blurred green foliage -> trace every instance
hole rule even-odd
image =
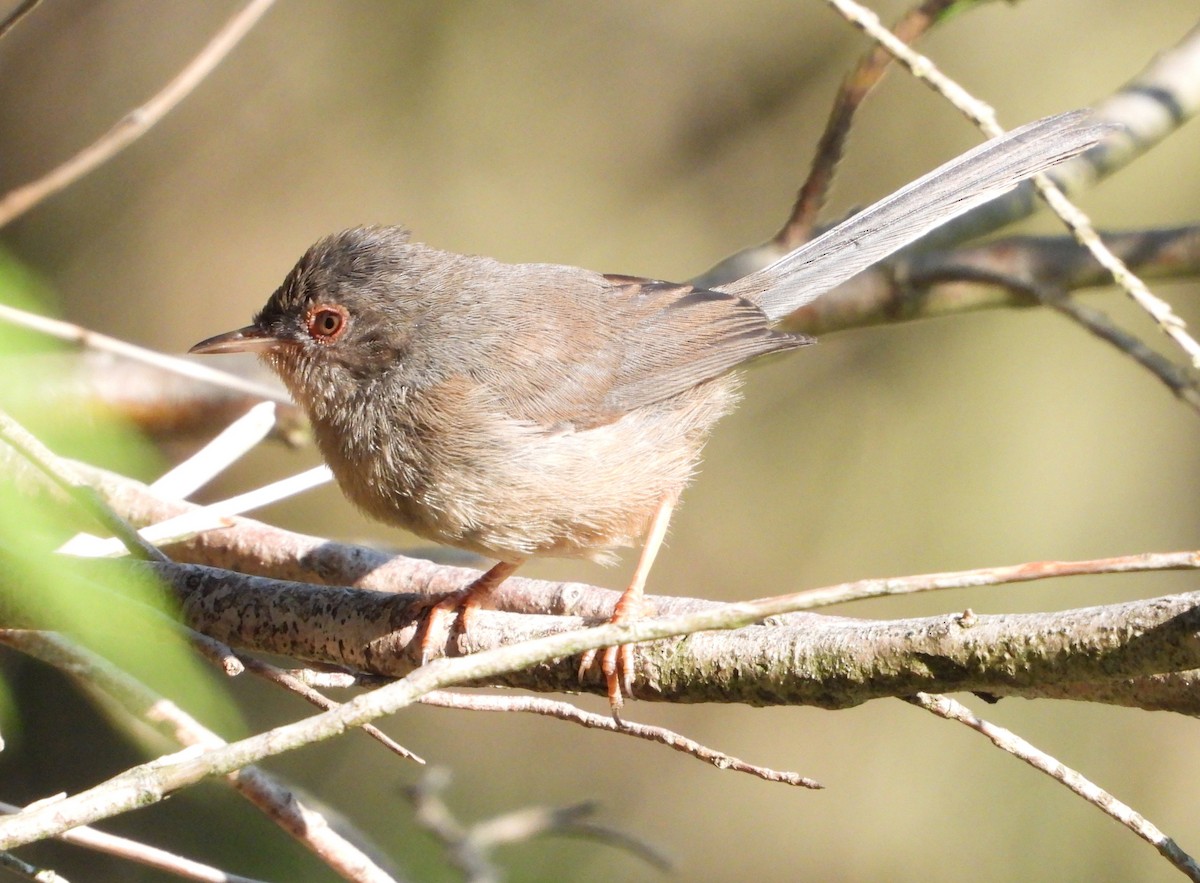
[[[59,631],[85,644],[228,736],[243,732],[237,713],[210,666],[198,659],[173,623],[179,615],[165,588],[144,574],[120,567],[86,568],[80,561],[54,552],[79,531],[98,532],[97,523],[79,504],[62,494],[35,491],[31,472],[0,475],[0,563],[6,607],[29,627]],[[160,470],[163,456],[140,437],[136,430],[70,396],[67,377],[50,374],[61,369],[61,362],[37,357],[66,349],[66,344],[0,321],[0,369],[9,381],[0,385],[0,408],[60,456],[100,465],[134,476]],[[10,255],[0,253],[0,303],[40,313],[46,309],[47,287]]]

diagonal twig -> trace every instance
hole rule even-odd
[[[110,353],[196,380],[209,383],[278,404],[291,405],[291,399],[281,390],[184,358],[168,355],[97,332],[72,323],[44,316],[4,304],[0,304],[0,320],[88,348]]]
[[[316,707],[326,710],[334,708],[339,704],[325,696],[291,672],[279,668],[247,654],[239,654],[238,658],[250,672],[279,685],[301,697]],[[370,723],[361,728],[369,736],[400,757],[414,761],[419,764],[425,764],[425,760],[394,740],[377,727]]]
[[[662,744],[719,768],[746,773],[765,780],[813,789],[824,788],[819,782],[794,772],[780,771],[749,763],[713,749],[665,728],[628,721],[618,724],[611,714],[598,714],[585,711],[568,703],[530,696],[492,696],[444,691],[434,691],[422,697],[420,703],[434,706],[484,712],[510,712],[538,714],[578,724],[584,727],[627,735]]]
[[[1100,339],[1107,342],[1136,361],[1162,382],[1177,397],[1200,414],[1200,389],[1194,376],[1155,351],[1137,336],[1122,329],[1101,311],[1080,303],[1055,283],[1036,278],[1037,274],[1012,275],[974,265],[948,265],[937,274],[941,281],[984,283],[1004,288],[1027,297],[1068,317]],[[922,284],[931,284],[935,277],[927,271],[922,274]]]
[[[134,718],[148,721],[179,744],[189,747],[193,757],[202,749],[214,749],[227,743],[179,707],[98,655],[53,633],[12,630],[0,630],[0,642],[51,665],[80,680],[88,690],[100,691],[113,699]],[[394,883],[395,877],[384,870],[349,840],[333,828],[321,814],[301,800],[276,776],[256,766],[251,765],[228,771],[227,781],[244,797],[345,879],[359,883]],[[58,801],[47,800],[6,819],[15,819],[26,813],[57,805]],[[179,762],[190,755],[186,752],[150,762],[150,768],[165,761]],[[353,838],[359,842],[367,842],[362,832],[352,832]],[[79,826],[67,825],[59,833]]]
[[[441,796],[450,783],[449,770],[434,767],[417,783],[404,790],[414,808],[417,823],[435,837],[447,848],[450,860],[474,883],[491,883],[501,878],[490,860],[490,853],[498,846],[508,843],[520,842],[549,834],[586,836],[628,851],[663,871],[672,870],[672,862],[642,839],[616,829],[590,821],[597,808],[594,803],[587,802],[564,807],[528,807],[516,810],[470,825],[459,822]]]
[[[70,844],[115,856],[164,871],[186,879],[211,883],[263,883],[263,881],[227,872],[143,843],[86,826],[82,826],[63,833],[58,839]],[[13,813],[21,811],[20,807],[0,801],[0,813]]]
[[[68,879],[52,870],[40,868],[31,864],[8,852],[0,852],[0,867],[19,877],[27,879],[36,883],[69,883]]]
[[[1044,173],[1034,178],[1035,186],[1048,204],[1101,265],[1111,272],[1116,283],[1153,318],[1163,332],[1185,352],[1196,367],[1200,367],[1200,344],[1187,332],[1185,324],[1165,301],[1152,294],[1142,281],[1101,241],[1090,221]],[[887,49],[918,79],[926,83],[974,122],[991,138],[1004,133],[993,108],[972,95],[955,81],[943,74],[929,58],[916,52],[888,31],[873,12],[853,0],[825,0],[837,11]]]
[[[249,31],[273,4],[274,0],[251,0],[245,7],[232,17],[195,58],[151,100],[130,112],[102,137],[42,178],[12,190],[0,200],[0,226],[5,225],[49,196],[62,190],[105,162],[142,136],[204,80]]]
[[[1034,746],[1011,731],[981,719],[960,703],[946,696],[920,693],[906,700],[945,719],[957,721],[984,735],[998,747],[1046,774],[1089,802],[1151,844],[1167,859],[1193,881],[1200,881],[1200,865],[1171,839],[1140,814],[1074,770]]]
[[[859,62],[854,69],[842,82],[818,144],[810,171],[799,191],[789,219],[772,240],[784,251],[790,251],[810,238],[832,182],[835,170],[842,157],[853,119],[859,107],[868,95],[883,78],[893,59],[892,54],[877,44]],[[937,23],[947,9],[955,4],[956,0],[926,0],[903,15],[891,31],[904,43],[912,44]]]
[[[41,0],[22,0],[4,20],[0,22],[0,39],[5,36],[27,15],[34,10],[34,8],[40,4]]]

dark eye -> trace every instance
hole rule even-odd
[[[317,305],[308,312],[307,321],[307,329],[310,336],[318,342],[326,344],[331,343],[337,339],[344,331],[349,319],[348,313],[344,307],[334,304]]]

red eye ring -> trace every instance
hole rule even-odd
[[[331,344],[341,336],[349,322],[349,313],[344,307],[338,304],[320,304],[311,308],[306,315],[306,328],[310,337],[318,343],[326,345]]]

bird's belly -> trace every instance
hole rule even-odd
[[[637,409],[608,424],[581,430],[552,431],[494,417],[470,425],[459,422],[456,443],[433,448],[422,439],[447,437],[440,433],[421,432],[396,420],[376,434],[370,449],[348,450],[342,447],[346,433],[316,433],[320,446],[345,495],[368,515],[423,537],[501,560],[515,560],[540,555],[608,560],[612,549],[637,543],[663,499],[678,497],[694,471],[711,425],[734,403],[734,383],[723,378],[667,402]]]

